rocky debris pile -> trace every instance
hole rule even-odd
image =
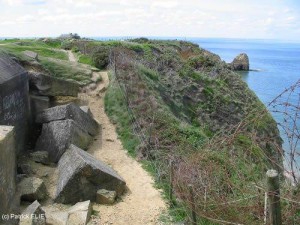
[[[249,71],[250,66],[249,62],[249,58],[247,54],[246,53],[242,53],[240,54],[236,57],[234,59],[230,64],[229,62],[229,66],[230,66],[232,70],[237,71]]]
[[[95,201],[97,192],[100,189],[105,189],[115,191],[118,196],[119,196],[124,192],[125,188],[125,181],[111,168],[102,162],[95,159],[90,154],[85,152],[79,148],[73,145],[71,145],[61,158],[58,165],[59,175],[57,190],[55,200],[55,202],[68,204],[71,203],[75,203],[82,199],[83,200],[90,200]]]
[[[86,149],[89,143],[93,140],[93,136],[99,132],[100,125],[95,121],[89,108],[84,106],[80,107],[72,103],[67,105],[57,106],[43,110],[35,116],[37,123],[43,126],[42,132],[36,144],[35,152],[30,153],[27,162],[23,160],[18,169],[20,181],[18,185],[19,194],[21,201],[33,202],[24,212],[30,212],[40,218],[44,215],[46,219],[47,224],[87,224],[90,218],[92,209],[91,202],[102,204],[113,204],[118,197],[120,197],[126,188],[126,184],[123,178],[118,175],[117,172],[104,163],[96,159],[91,155],[79,147],[83,147]],[[54,209],[50,207],[43,207],[40,211],[40,204],[36,201],[58,203],[58,205],[65,204],[76,204],[68,209]],[[35,170],[42,166],[32,166],[40,164],[45,168],[52,167],[50,171],[55,171],[55,176],[48,172],[45,176]],[[21,221],[21,224],[38,224],[32,218],[31,220]],[[44,184],[53,182],[52,178],[56,179],[51,187]],[[42,219],[39,224],[44,224]],[[58,164],[56,168],[56,161]]]
[[[58,106],[51,108],[45,110],[36,116],[36,122],[42,124],[43,124],[42,133],[40,137],[38,138],[35,149],[37,151],[46,151],[49,153],[49,157],[50,161],[55,163],[59,161],[60,158],[71,144],[73,144],[81,148],[86,150],[88,146],[91,142],[94,136],[98,133],[99,127],[98,123],[96,122],[90,114],[86,113],[79,107],[72,103],[66,105]]]
[[[125,191],[126,183],[114,170],[85,151],[95,135],[100,131],[100,125],[95,121],[89,108],[85,106],[80,107],[73,103],[40,110],[35,116],[35,122],[42,126],[42,131],[35,145],[35,152],[29,153],[30,162],[26,161],[19,164],[20,182],[18,186],[19,193],[21,201],[34,202],[37,210],[37,204],[36,200],[41,201],[54,202],[62,204],[76,204],[68,210],[52,210],[46,207],[44,210],[46,215],[47,224],[87,224],[90,218],[91,212],[91,201],[100,204],[113,204],[117,198]],[[53,175],[42,176],[31,168],[30,163],[41,163],[45,167],[55,167],[57,162],[56,175],[54,188],[50,192],[42,179],[50,179],[47,177]],[[26,222],[30,224],[36,224],[31,220]]]
[[[29,72],[25,71],[17,62],[9,60],[8,56],[0,56],[0,70],[1,74],[0,81],[0,102],[0,120],[0,125],[8,123],[16,126],[14,127],[1,126],[0,133],[0,168],[5,172],[1,184],[7,191],[0,193],[0,198],[3,205],[0,209],[3,213],[19,213],[20,201],[32,203],[22,213],[30,216],[21,220],[19,224],[75,224],[87,224],[92,212],[91,201],[103,204],[111,204],[124,192],[126,185],[124,180],[111,168],[102,162],[97,160],[85,151],[98,133],[101,126],[94,119],[90,109],[86,106],[80,107],[73,103],[51,107],[56,102],[52,100],[60,99],[63,95],[67,99],[73,99],[78,95],[79,87],[77,83],[56,78],[51,76],[39,66],[37,53],[25,50],[24,55],[33,59],[26,68]],[[34,152],[22,152],[17,158],[16,144],[22,142],[21,146],[24,151],[25,144],[20,140],[28,135],[24,132],[20,135],[19,129],[30,129],[30,135],[35,137],[30,138]],[[64,204],[76,204],[68,210],[45,211],[38,201],[49,204],[56,202]],[[9,221],[8,224],[14,224],[19,221]],[[6,105],[2,110],[1,105]],[[18,137],[16,143],[14,137]],[[14,162],[18,159],[18,165]]]

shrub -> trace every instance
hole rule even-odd
[[[92,54],[92,60],[95,66],[100,69],[103,69],[107,67],[109,62],[109,49],[107,47],[101,46]]]

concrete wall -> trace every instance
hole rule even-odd
[[[6,56],[0,56],[0,120],[0,125],[15,126],[16,139],[18,140],[16,144],[17,154],[24,152],[24,148],[27,140],[29,123],[30,121],[29,94],[28,75],[26,71],[19,65],[10,59]]]
[[[18,199],[16,196],[16,159],[15,136],[14,138],[15,132],[13,126],[0,126],[0,224],[14,224],[14,221],[10,220],[3,220],[2,215],[14,213],[15,215],[18,211]]]

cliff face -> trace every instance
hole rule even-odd
[[[281,139],[275,122],[264,106],[237,73],[233,72],[225,62],[221,61],[220,57],[188,42],[172,41],[151,41],[143,39],[122,42],[110,49],[110,58],[112,73],[112,82],[106,96],[106,109],[111,118],[117,125],[123,143],[128,150],[136,154],[138,158],[147,160],[155,170],[155,174],[160,182],[169,185],[169,176],[173,177],[172,182],[175,195],[189,206],[190,191],[187,185],[192,184],[195,192],[196,212],[207,217],[216,216],[221,220],[232,221],[245,224],[258,224],[262,219],[263,203],[257,198],[249,200],[247,203],[237,200],[246,196],[257,196],[257,189],[252,185],[264,183],[265,177],[265,171],[269,168],[282,168],[281,155]],[[211,209],[203,208],[203,199],[208,199]],[[173,162],[173,171],[171,176],[170,160]],[[232,201],[236,202],[228,207],[222,207]]]
[[[118,71],[117,77],[127,90],[131,108],[139,108],[141,102],[149,102],[149,98],[155,99],[158,106],[166,106],[174,118],[180,121],[191,125],[198,128],[209,138],[217,133],[221,133],[225,135],[231,135],[240,123],[242,124],[240,133],[249,137],[251,133],[256,132],[256,136],[252,141],[267,152],[270,157],[280,158],[277,153],[281,147],[281,141],[277,127],[275,122],[266,110],[264,106],[239,75],[234,72],[216,55],[198,47],[198,46],[188,42],[175,41],[171,42],[163,41],[147,41],[139,39],[114,50],[116,68]],[[273,146],[271,151],[269,145]],[[137,117],[142,117],[139,113]]]

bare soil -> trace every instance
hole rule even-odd
[[[167,209],[166,204],[161,195],[161,191],[155,188],[153,179],[142,167],[136,160],[129,156],[118,138],[115,127],[111,122],[105,112],[104,107],[104,98],[105,92],[109,84],[108,72],[94,72],[93,77],[102,76],[102,82],[98,84],[96,89],[85,93],[81,94],[80,98],[89,102],[89,106],[95,118],[102,126],[102,132],[96,137],[94,142],[88,152],[92,154],[96,158],[108,164],[122,176],[126,182],[128,190],[114,205],[102,205],[94,204],[93,208],[95,216],[89,224],[102,224],[127,225],[160,224],[159,219],[162,212]]]

